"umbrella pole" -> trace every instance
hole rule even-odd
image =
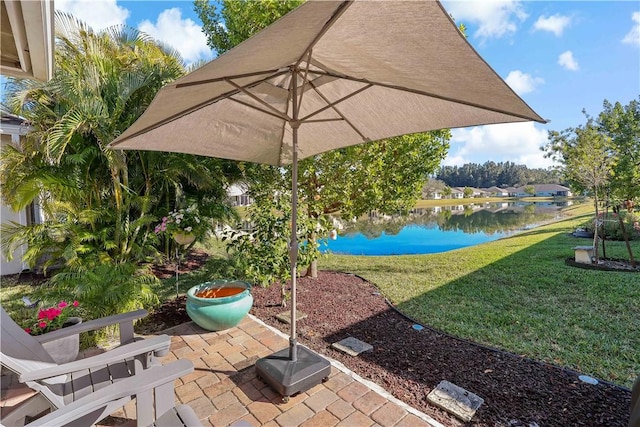
[[[292,129],[292,206],[291,235],[289,252],[291,271],[291,332],[288,349],[284,349],[266,357],[256,360],[256,376],[272,387],[282,395],[284,401],[288,401],[289,396],[306,390],[327,379],[331,371],[331,365],[329,361],[306,347],[297,345],[296,318],[296,298],[298,241],[297,236],[298,180],[298,129],[300,124],[298,118],[297,74],[297,70],[292,69],[292,89],[293,117],[289,123]]]
[[[297,256],[298,252],[297,229],[297,211],[298,197],[297,190],[298,168],[297,150],[298,128],[298,123],[292,125],[293,141],[292,183],[292,213],[291,230],[290,251],[289,251],[291,267],[291,331],[290,338],[289,357],[291,361],[297,361],[297,342],[296,319],[296,307],[297,303],[296,299],[297,271]]]

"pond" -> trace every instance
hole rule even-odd
[[[558,218],[562,207],[573,203],[572,202],[513,202],[463,205],[415,209],[405,216],[380,216],[373,214],[353,222],[348,222],[335,219],[334,223],[338,231],[337,237],[321,247],[321,251],[339,254],[362,255],[397,255],[438,253],[480,244],[486,242],[496,240]]]

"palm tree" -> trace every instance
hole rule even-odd
[[[205,215],[215,218],[231,215],[224,200],[224,189],[229,179],[239,174],[236,164],[215,159],[203,159],[183,154],[113,151],[106,146],[139,117],[162,86],[186,72],[180,56],[137,30],[119,26],[96,32],[70,15],[58,13],[56,17],[56,71],[51,81],[44,83],[12,80],[7,92],[12,112],[28,119],[34,130],[18,148],[8,147],[3,150],[0,174],[4,198],[16,211],[37,200],[45,212],[45,223],[26,226],[3,224],[3,245],[9,248],[26,243],[29,247],[26,257],[31,266],[40,261],[45,266],[62,263],[66,271],[77,278],[104,264],[136,263],[156,254],[160,240],[153,232],[153,222],[181,203],[197,202]]]

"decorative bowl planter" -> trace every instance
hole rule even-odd
[[[191,287],[187,293],[186,311],[190,318],[199,326],[210,331],[220,331],[234,327],[247,315],[253,304],[253,298],[251,294],[251,286],[248,282],[229,280],[216,280]]]
[[[43,348],[47,351],[54,361],[60,364],[67,363],[73,361],[77,358],[79,351],[79,334],[73,335],[42,343]],[[69,317],[64,324],[63,327],[71,326],[77,324],[82,323],[82,319],[79,317]]]
[[[176,232],[174,232],[173,235],[174,240],[180,245],[182,245],[182,246],[191,244],[195,239],[195,235],[190,233]]]

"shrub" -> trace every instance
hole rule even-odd
[[[622,229],[619,221],[618,214],[622,217],[625,229],[630,240],[640,240],[640,213],[636,212],[631,213],[622,210],[619,214],[613,213],[600,213],[599,220],[602,221],[602,229],[604,232],[605,239],[610,240],[620,241],[624,240]],[[594,232],[594,223],[592,219],[583,224],[583,228],[591,232]]]

